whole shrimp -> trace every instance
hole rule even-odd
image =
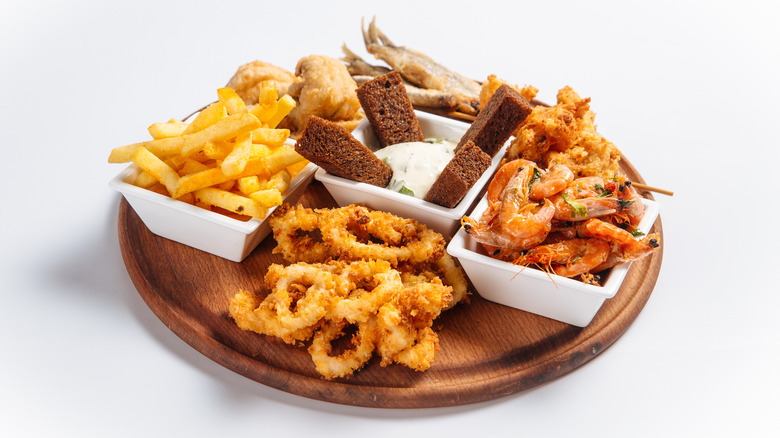
[[[612,252],[616,257],[616,261],[631,261],[639,259],[649,254],[659,247],[658,238],[658,234],[653,234],[637,239],[633,234],[626,230],[604,221],[597,219],[590,219],[579,226],[578,234],[582,236],[598,238],[616,245]]]
[[[499,170],[488,188],[487,195],[489,205],[479,221],[465,216],[462,220],[463,226],[476,240],[484,245],[489,252],[496,254],[523,250],[539,244],[545,239],[551,228],[551,222],[555,211],[553,206],[547,199],[541,204],[529,201],[530,186],[534,178],[538,178],[539,172],[534,163],[524,160],[515,160],[503,165]]]
[[[620,183],[613,181],[609,181],[607,187],[619,201],[619,208],[618,215],[622,218],[626,219],[631,225],[637,225],[641,220],[644,214],[644,205],[641,201],[640,197],[630,181]]]
[[[553,196],[567,188],[574,179],[574,174],[567,166],[560,164],[555,164],[548,171],[543,172],[538,181],[532,184],[529,195],[530,199],[538,201]]]
[[[606,241],[595,238],[576,238],[538,246],[529,250],[512,262],[516,264],[526,266],[534,264],[547,271],[565,277],[572,277],[583,274],[589,273],[607,260],[610,253],[610,245]]]
[[[513,263],[525,266],[536,265],[545,270],[561,276],[570,277],[583,274],[593,274],[614,266],[621,262],[637,260],[653,252],[659,245],[655,234],[641,238],[636,238],[629,232],[610,223],[593,218],[579,224],[576,228],[578,237],[545,244],[532,248],[514,260]]]
[[[607,188],[608,185],[602,177],[583,177],[571,181],[568,186],[550,199],[555,207],[555,219],[566,221],[584,221],[590,218],[604,216],[618,212],[621,208],[621,200],[614,196],[612,190]]]

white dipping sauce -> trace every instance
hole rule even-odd
[[[424,198],[434,182],[453,157],[456,144],[446,140],[432,139],[425,142],[417,142],[401,143],[387,146],[375,152],[375,155],[393,169],[393,176],[387,189],[413,196],[420,199]]]

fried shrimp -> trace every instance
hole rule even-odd
[[[432,365],[438,345],[438,336],[432,329],[433,322],[441,312],[468,298],[468,283],[462,271],[446,252],[444,238],[416,221],[402,218],[356,205],[332,209],[311,209],[283,205],[269,221],[278,244],[274,252],[293,264],[270,266],[265,276],[266,296],[241,290],[230,302],[229,312],[240,328],[279,338],[288,343],[311,342],[308,348],[317,373],[327,379],[347,377],[363,367],[375,353],[380,356],[382,367],[397,363],[422,372]],[[336,345],[349,344],[344,352],[333,352]]]
[[[570,182],[574,180],[575,174],[567,167],[560,164],[555,164],[547,171],[542,172],[541,179],[530,187],[529,198],[536,201],[542,200],[550,197],[566,189]]]
[[[591,219],[582,224],[579,231],[582,236],[599,238],[615,244],[615,248],[613,251],[621,261],[630,261],[639,259],[649,254],[659,247],[658,238],[657,234],[653,234],[637,239],[633,234],[626,230],[609,223],[596,219]]]

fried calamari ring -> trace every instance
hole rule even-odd
[[[370,262],[352,262],[341,273],[342,278],[352,281],[353,287],[348,295],[343,297],[334,304],[327,317],[334,320],[346,320],[353,324],[363,322],[376,313],[377,310],[395,294],[404,287],[399,272],[393,269],[387,261],[372,261]]]
[[[351,338],[352,348],[336,356],[331,356],[332,350],[332,342],[345,335],[343,330],[350,324],[344,320],[337,322],[329,321],[316,333],[308,350],[313,360],[318,373],[327,379],[346,377],[364,366],[372,358],[375,347],[375,322],[373,317],[358,324],[357,332]]]
[[[427,283],[432,282],[434,278],[438,278],[446,285],[452,287],[452,299],[445,308],[445,310],[452,307],[462,301],[468,301],[468,282],[462,270],[456,264],[453,258],[445,252],[440,258],[430,263],[413,265],[406,265],[400,266],[402,281],[406,285],[418,283]]]
[[[468,300],[468,282],[462,270],[456,265],[454,260],[449,254],[445,253],[442,257],[438,259],[435,263],[439,269],[439,272],[443,274],[444,280],[443,278],[444,284],[451,286],[452,290],[452,299],[449,304],[445,307],[445,310],[464,300]]]
[[[333,254],[329,244],[314,238],[319,231],[320,225],[320,214],[318,210],[305,209],[300,205],[292,207],[288,204],[282,204],[269,219],[277,245],[273,250],[273,254],[281,254],[287,261],[295,262],[321,263],[331,258]]]
[[[287,343],[308,339],[311,335],[310,331],[327,313],[336,297],[348,294],[347,285],[343,278],[333,273],[335,266],[317,265],[299,263],[290,266],[270,265],[266,280],[272,290],[248,315],[246,305],[233,307],[231,302],[231,314],[235,319],[242,318],[252,331],[282,338]],[[233,314],[233,310],[243,313]]]
[[[394,361],[404,365],[417,371],[425,371],[431,366],[438,348],[438,336],[429,326],[420,331],[418,336],[415,340],[414,344],[401,351],[394,356]]]
[[[257,333],[270,335],[275,331],[284,332],[284,337],[279,336],[287,343],[292,343],[309,339],[314,333],[317,327],[313,326],[308,327],[295,331],[284,331],[276,327],[277,331],[271,328],[274,317],[270,312],[264,311],[256,311],[263,301],[262,297],[241,289],[230,301],[229,306],[229,312],[231,316],[242,330],[253,331]]]
[[[327,379],[346,377],[364,366],[376,351],[384,367],[396,362],[421,372],[431,366],[438,348],[438,337],[432,328],[434,320],[445,310],[467,299],[468,283],[462,271],[446,252],[444,237],[412,219],[405,219],[358,205],[332,209],[312,209],[283,205],[269,220],[278,244],[274,251],[294,265],[271,265],[265,277],[266,286],[270,291],[265,298],[241,290],[230,302],[230,313],[242,329],[277,337],[289,343],[311,340],[309,351],[317,372]],[[352,343],[346,352],[332,354],[336,340],[339,346]]]
[[[377,313],[377,350],[382,358],[381,364],[385,366],[393,362],[400,362],[397,358],[398,354],[411,348],[423,349],[415,346],[426,337],[425,333],[431,329],[434,320],[452,299],[451,288],[442,284],[437,276],[431,283],[419,282],[406,287],[394,296],[392,300],[382,306]]]
[[[322,263],[332,259],[352,261],[365,260],[385,260],[396,266],[401,263],[420,263],[440,258],[445,252],[445,242],[442,236],[413,219],[406,219],[384,212],[371,210],[364,206],[354,205],[331,209],[307,209],[299,205],[294,208],[284,203],[269,220],[278,245],[273,252],[292,262]]]
[[[351,260],[370,259],[387,260],[394,266],[402,262],[417,263],[439,258],[444,253],[445,241],[441,235],[415,220],[401,218],[386,212],[371,210],[358,204],[352,206],[331,210],[331,214],[322,215],[321,226],[322,236],[342,258]]]

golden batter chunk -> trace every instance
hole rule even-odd
[[[310,55],[299,60],[295,74],[299,80],[289,87],[288,94],[297,101],[296,107],[291,111],[286,120],[292,124],[291,130],[298,132],[303,129],[310,116],[314,115],[339,124],[351,131],[364,116],[360,111],[360,104],[356,93],[357,85],[342,62],[326,56]]]
[[[500,86],[506,84],[518,91],[523,98],[530,102],[535,99],[535,98],[538,93],[538,89],[532,86],[528,85],[521,88],[514,85],[510,84],[494,75],[489,75],[486,81],[482,84],[479,97],[479,106],[480,110],[484,109],[490,99]]]
[[[228,82],[227,87],[234,89],[237,93],[247,105],[254,105],[258,103],[258,98],[262,90],[261,83],[267,80],[271,80],[276,83],[278,97],[286,94],[289,86],[297,81],[294,74],[282,68],[263,61],[254,61],[240,66],[232,78]]]
[[[619,149],[596,131],[595,114],[590,109],[590,98],[582,98],[568,86],[560,90],[557,96],[557,104],[550,107],[537,105],[517,130],[507,153],[507,159],[523,158],[537,163],[544,168],[548,168],[554,164],[563,164],[570,168],[577,176],[593,176],[612,177],[617,174],[621,155]]]

